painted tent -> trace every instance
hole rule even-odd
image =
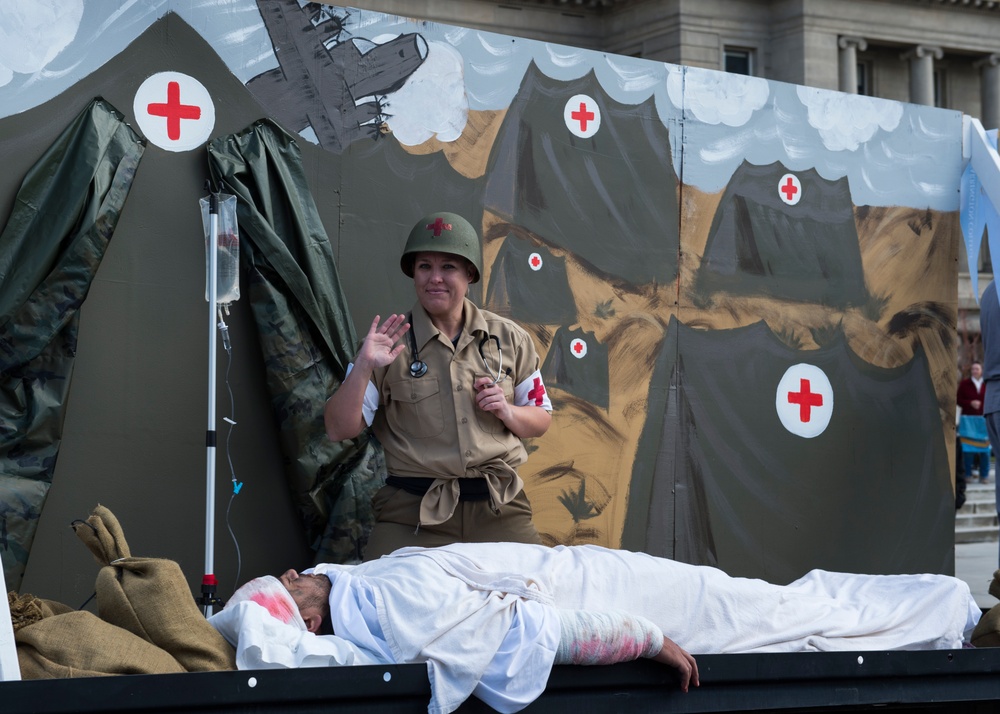
[[[919,571],[933,561],[938,571],[950,567],[954,522],[937,504],[951,500],[951,488],[938,474],[947,470],[947,456],[942,439],[910,444],[911,433],[928,433],[937,426],[936,402],[923,348],[917,347],[911,360],[893,369],[868,364],[853,352],[842,332],[808,355],[780,340],[764,321],[733,329],[697,330],[672,319],[652,379],[651,406],[630,486],[630,507],[621,544],[666,557],[722,565],[734,575],[763,576],[774,582],[789,582],[798,576],[798,561],[819,560],[830,570],[884,573]],[[904,502],[875,519],[864,503],[880,504],[888,491]]]
[[[623,105],[609,98],[592,72],[573,82],[548,79],[532,64],[525,70],[525,77],[501,124],[488,165],[485,203],[495,215],[527,231],[542,243],[568,251],[592,273],[623,280],[632,285],[671,282],[675,279],[678,249],[677,180],[671,159],[669,132],[665,123],[646,120],[655,111],[650,99],[643,105]],[[635,188],[626,194],[619,190],[624,184]]]
[[[772,296],[794,301],[846,307],[864,305],[868,299],[850,190],[846,176],[831,182],[825,180],[812,169],[794,173],[778,162],[765,166],[754,166],[745,162],[737,168],[728,184],[714,218],[699,271],[696,292],[707,297],[717,293]]]
[[[135,551],[175,558],[196,587],[204,551],[206,362],[211,321],[204,300],[204,236],[197,204],[208,178],[239,196],[243,297],[229,307],[232,350],[219,367],[221,406],[234,424],[219,426],[216,563],[223,597],[243,578],[315,561],[356,559],[371,521],[366,499],[383,474],[378,445],[366,437],[340,446],[324,441],[321,410],[373,315],[405,311],[413,302],[412,287],[398,269],[398,254],[413,223],[430,210],[458,211],[480,228],[485,271],[471,298],[522,323],[536,343],[556,413],[549,433],[530,441],[523,479],[545,542],[619,545],[779,581],[816,567],[868,572],[951,571],[955,293],[963,119],[958,113],[593,52],[358,10],[293,0],[145,3],[111,10],[79,1],[45,19],[47,5],[15,1],[48,21],[21,28],[17,14],[0,8],[0,25],[44,50],[0,75],[0,151],[10,160],[0,181],[1,330],[22,346],[29,297],[56,268],[35,241],[14,241],[22,180],[47,170],[81,171],[88,161],[51,149],[97,97],[144,145],[116,220],[104,223],[108,247],[59,319],[79,322],[69,367],[47,381],[26,356],[4,363],[0,396],[0,548],[8,581],[61,601],[85,600],[92,586],[92,567],[65,526],[101,501],[120,517]],[[40,439],[25,439],[9,420],[42,399],[48,406]],[[42,267],[12,301],[7,288],[29,263]]]

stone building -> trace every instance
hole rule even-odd
[[[355,7],[666,62],[753,75],[780,81],[954,109],[980,119],[986,129],[1000,127],[1000,1],[977,0],[354,0]],[[960,343],[969,345],[959,357],[964,364],[978,352],[978,312],[963,244],[959,252],[958,324]],[[985,243],[979,262],[981,292],[993,274]]]

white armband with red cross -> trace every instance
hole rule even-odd
[[[540,371],[536,370],[530,376],[515,387],[513,404],[516,406],[537,406],[551,412],[553,408],[546,389],[544,386]]]

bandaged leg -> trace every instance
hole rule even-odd
[[[555,664],[599,665],[655,657],[663,647],[664,635],[658,626],[646,618],[619,611],[595,612],[591,611],[559,609],[561,636],[555,659]]]

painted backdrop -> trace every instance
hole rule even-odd
[[[236,430],[219,423],[218,567],[224,595],[237,580],[315,559],[351,558],[371,518],[364,505],[379,476],[377,447],[321,445],[321,407],[374,314],[406,311],[414,300],[410,283],[398,270],[398,256],[412,223],[431,210],[460,212],[481,229],[484,276],[472,299],[523,324],[535,340],[555,412],[551,430],[531,443],[523,477],[545,542],[622,546],[782,582],[815,567],[864,572],[952,571],[955,305],[962,119],[959,113],[600,53],[297,0],[161,1],[108,9],[96,3],[13,1],[0,15],[0,152],[9,159],[0,183],[0,309],[9,345],[24,345],[25,304],[40,300],[82,224],[77,220],[43,257],[22,215],[28,190],[54,167],[83,174],[85,186],[117,187],[122,206],[100,225],[106,238],[56,314],[60,330],[36,351],[4,353],[0,435],[0,546],[7,578],[58,599],[89,593],[92,574],[64,526],[100,501],[118,514],[137,554],[174,556],[196,584],[203,556],[204,430],[207,346],[203,235],[197,203],[207,178],[240,175],[260,223],[247,222],[243,297],[231,306],[232,357],[218,371],[232,390]],[[127,173],[70,150],[69,127],[106,135],[91,114],[96,96],[102,116],[143,150]],[[289,278],[310,252],[326,255],[314,277]],[[23,264],[36,265],[34,282],[14,278]],[[54,350],[62,360],[53,370],[37,361]],[[228,415],[228,393],[220,387],[220,417]]]

